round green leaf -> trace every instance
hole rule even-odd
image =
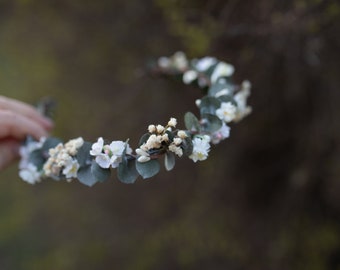
[[[157,174],[160,170],[160,165],[158,161],[159,160],[151,160],[147,162],[136,162],[136,168],[139,174],[145,179],[149,178]]]
[[[136,169],[136,164],[135,166],[136,160],[128,160],[124,159],[119,165],[117,169],[117,173],[118,179],[122,182],[127,184],[131,184],[135,182],[139,174],[138,173]]]

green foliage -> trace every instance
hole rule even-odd
[[[92,157],[90,154],[90,150],[91,150],[92,143],[88,142],[84,142],[84,144],[79,148],[77,153],[76,158],[77,159],[79,164],[81,167],[87,165],[88,165],[91,163]]]
[[[200,107],[200,111],[201,115],[208,114],[215,114],[215,111],[220,107],[221,103],[221,101],[214,97],[208,96],[206,96],[201,99]]]
[[[147,162],[136,162],[136,168],[139,174],[145,179],[152,177],[157,174],[160,170],[160,166],[159,161],[154,159]]]
[[[134,183],[139,175],[136,168],[136,160],[129,160],[125,158],[124,157],[122,161],[119,165],[117,169],[117,173],[118,179],[122,182],[126,184],[130,184]]]
[[[222,127],[222,122],[216,115],[210,114],[205,114],[203,116],[202,114],[203,121],[202,129],[206,132],[212,133],[218,130]]]
[[[200,130],[200,126],[199,121],[196,116],[192,113],[191,112],[187,112],[184,117],[184,120],[186,128],[191,131],[195,131],[199,132]]]
[[[175,154],[171,152],[168,151],[165,155],[164,164],[167,171],[169,171],[173,169],[175,165]]]
[[[87,165],[84,166],[79,169],[77,176],[80,182],[88,186],[92,186],[96,183],[99,182],[103,182],[107,180],[110,176],[111,174],[110,169],[106,169],[102,168],[93,160],[91,164]]]
[[[188,138],[183,139],[182,144],[183,154],[187,156],[190,156],[192,154],[193,150],[193,144],[191,138],[187,137]]]

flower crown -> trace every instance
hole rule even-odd
[[[102,182],[110,178],[112,169],[117,169],[118,179],[124,183],[134,183],[139,175],[145,179],[156,175],[160,170],[160,158],[164,156],[165,169],[169,171],[175,167],[175,157],[187,156],[195,162],[206,160],[210,150],[210,144],[216,144],[229,137],[230,131],[229,123],[239,121],[251,112],[251,108],[247,104],[251,86],[248,81],[243,81],[241,85],[234,84],[231,79],[234,72],[234,66],[211,57],[206,57],[199,59],[188,60],[183,52],[178,52],[170,57],[160,57],[155,65],[154,70],[159,74],[180,76],[185,84],[193,84],[206,91],[206,95],[195,102],[200,112],[199,119],[192,112],[187,112],[184,117],[185,130],[177,129],[177,122],[176,118],[171,118],[166,125],[148,125],[148,132],[141,136],[138,146],[134,152],[127,141],[113,141],[107,144],[101,136],[95,143],[86,142],[80,137],[64,143],[59,139],[51,137],[42,138],[38,142],[29,137],[20,150],[21,160],[19,164],[19,175],[25,181],[31,184],[38,182],[45,178],[51,178],[55,180],[68,180],[77,179],[85,185],[91,186],[98,182]]]

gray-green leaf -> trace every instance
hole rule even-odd
[[[172,152],[168,152],[170,151],[166,152],[164,162],[165,167],[167,171],[169,171],[173,169],[175,165],[175,154]]]
[[[184,120],[186,128],[191,131],[200,131],[200,126],[199,121],[196,116],[192,113],[191,112],[187,112],[184,117]]]
[[[149,178],[157,174],[160,170],[160,165],[158,161],[159,160],[151,160],[147,162],[136,162],[136,168],[138,172],[143,178],[144,179]]]

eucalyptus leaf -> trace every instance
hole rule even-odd
[[[86,165],[88,166],[82,167],[80,168],[77,174],[77,177],[79,181],[83,184],[91,187],[92,186],[96,183],[98,182],[94,175],[92,174],[91,165]]]
[[[76,158],[77,159],[80,166],[88,165],[91,163],[92,157],[90,154],[90,151],[92,147],[92,143],[88,142],[84,142],[84,144],[79,148],[77,153]]]
[[[111,176],[111,172],[110,169],[106,169],[102,168],[94,161],[93,160],[91,167],[91,172],[95,179],[99,181],[99,182],[103,182],[107,180]]]
[[[200,126],[199,121],[196,116],[192,113],[191,112],[187,112],[184,117],[184,120],[186,128],[191,131],[200,131]]]
[[[46,159],[44,157],[41,149],[38,149],[30,153],[29,158],[29,163],[31,163],[35,165],[38,169],[39,171],[42,168],[44,163],[45,163]]]
[[[140,146],[147,141],[150,136],[150,133],[146,133],[143,135],[142,136],[139,141],[138,145]]]
[[[205,97],[201,99],[200,108],[201,115],[206,114],[215,114],[216,110],[221,107],[221,101],[218,99],[214,97],[209,96],[205,96]]]
[[[226,90],[226,92],[233,93],[235,88],[233,84],[232,84],[230,80],[226,79],[225,78],[226,82],[222,83],[216,83],[212,85],[211,86],[208,91],[208,95],[211,96],[215,97],[222,91]]]
[[[203,123],[203,127],[206,132],[211,133],[212,133],[218,130],[222,127],[222,120],[217,117],[216,115],[210,114],[204,114],[203,116],[202,114]]]
[[[147,162],[136,162],[136,168],[139,174],[145,179],[149,178],[157,174],[160,170],[160,166],[159,161],[154,159]]]
[[[182,139],[182,144],[183,154],[187,156],[190,156],[192,154],[193,150],[193,145],[192,141],[190,137],[189,137]]]
[[[42,149],[45,153],[46,151],[48,152],[50,148],[54,148],[55,147],[60,143],[62,143],[62,140],[58,138],[52,137],[50,137],[46,139],[42,147]]]
[[[136,164],[135,166],[136,160],[128,160],[124,159],[119,165],[117,169],[117,175],[119,180],[124,183],[129,184],[130,184],[134,183],[139,175],[136,169]]]
[[[175,165],[175,154],[172,152],[168,152],[170,151],[166,152],[164,162],[165,167],[167,171],[169,171],[173,169]]]

